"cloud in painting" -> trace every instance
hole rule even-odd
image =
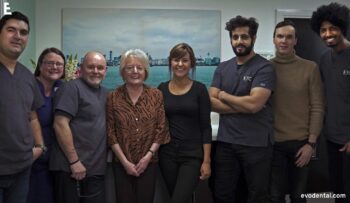
[[[192,46],[197,56],[205,57],[209,52],[212,58],[215,56],[220,57],[220,33],[221,28],[220,11],[206,10],[137,9],[128,9],[88,8],[84,9],[78,8],[67,8],[63,10],[63,50],[65,54],[78,54],[81,58],[88,50],[96,50],[108,55],[111,49],[113,52],[113,56],[118,56],[124,51],[131,48],[140,48],[149,53],[154,58],[166,58],[171,48],[176,44],[180,42],[186,42]]]

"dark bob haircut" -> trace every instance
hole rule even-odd
[[[40,74],[40,66],[41,66],[46,55],[50,54],[51,53],[57,54],[57,55],[61,56],[64,61],[64,67],[63,74],[61,78],[62,80],[65,76],[65,70],[66,60],[64,55],[63,52],[58,49],[54,47],[50,47],[52,48],[47,48],[44,50],[43,50],[38,59],[36,67],[34,74],[35,76],[39,76]]]
[[[194,76],[196,65],[196,58],[193,50],[191,46],[186,43],[180,43],[176,45],[171,49],[168,59],[169,63],[169,67],[170,77],[171,75],[171,60],[174,59],[179,59],[183,57],[188,53],[190,58],[192,71],[192,78],[194,78]]]

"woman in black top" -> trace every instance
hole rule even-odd
[[[192,76],[195,69],[196,60],[192,49],[187,43],[180,43],[171,49],[169,59],[169,67],[172,78],[171,80],[160,84],[158,88],[163,92],[165,112],[169,123],[171,138],[171,143],[162,146],[159,152],[160,164],[161,171],[171,198],[171,203],[183,203],[188,202],[197,185],[199,179],[203,180],[208,178],[211,175],[210,162],[211,140],[210,101],[207,90],[204,84],[193,80],[189,77],[189,73],[192,68]]]

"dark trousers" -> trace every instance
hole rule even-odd
[[[116,184],[116,195],[117,203],[153,203],[154,195],[155,191],[156,173],[158,164],[154,163],[150,163],[145,171],[138,177],[132,176],[127,174],[123,166],[118,162],[117,163],[113,163],[113,167],[115,172]]]
[[[178,142],[172,141],[172,142],[161,147],[159,151],[159,161],[161,172],[168,190],[171,201],[171,203],[184,203],[189,202],[193,193],[198,183],[200,174],[200,169],[202,162],[203,152],[203,148],[201,143],[195,143],[197,144],[190,143]]]
[[[270,145],[266,147],[252,147],[220,142],[218,142],[216,148],[215,161],[214,188],[214,203],[235,203],[235,195],[237,183],[242,170],[243,170],[248,190],[248,203],[268,203],[269,201],[268,193],[269,183],[270,167],[272,155],[272,146]]]
[[[0,203],[26,203],[29,186],[30,172],[31,168],[30,167],[26,169],[19,173],[8,175],[0,175]]]
[[[298,159],[295,156],[300,148],[306,144],[308,140],[297,141],[299,140],[292,140],[294,141],[276,142],[273,147],[273,155],[271,167],[270,194],[272,203],[285,203],[285,195],[290,193],[290,203],[306,203],[306,198],[301,198],[301,194],[306,193],[306,187],[308,175],[308,165],[301,168],[296,166],[294,162]]]
[[[47,163],[45,164],[35,162],[32,167],[30,178],[30,183],[28,197],[27,203],[41,203],[39,202],[48,203],[52,203],[54,202],[53,181],[53,175],[51,171],[49,171],[49,167]]]
[[[329,141],[327,143],[328,150],[329,166],[329,168],[331,188],[335,194],[346,194],[346,199],[335,199],[335,203],[350,203],[350,155],[339,151],[344,145],[337,144]]]
[[[71,178],[71,173],[64,172],[60,171],[54,171],[54,185],[55,197],[56,203],[88,203],[105,202],[105,187],[104,176],[100,175],[96,176],[88,176],[82,180],[78,181],[75,179]]]

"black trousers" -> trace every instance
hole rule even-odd
[[[295,156],[300,148],[306,144],[308,140],[292,140],[294,141],[275,142],[273,149],[273,155],[271,169],[270,194],[272,203],[286,203],[285,198],[286,194],[290,194],[290,203],[306,203],[306,198],[301,198],[301,194],[306,193],[306,189],[308,174],[309,165],[302,167],[298,167],[294,164],[297,159]]]
[[[335,199],[335,203],[350,203],[350,155],[339,151],[344,145],[337,144],[329,141],[327,143],[328,150],[329,168],[331,186],[331,190],[332,188],[334,194],[346,194],[346,198],[339,198]]]
[[[154,196],[155,192],[156,174],[157,169],[158,165],[157,163],[150,163],[145,171],[138,177],[132,176],[127,174],[123,166],[118,162],[113,162],[113,166],[115,174],[116,182],[116,195],[117,203],[153,203]]]
[[[168,190],[171,202],[172,203],[184,203],[188,202],[191,198],[193,191],[195,190],[199,180],[200,172],[200,168],[202,163],[203,157],[203,148],[201,143],[188,143],[172,141],[170,143],[162,146],[159,151],[159,161],[161,172]]]
[[[56,203],[87,203],[106,202],[105,197],[105,184],[103,175],[93,176],[88,176],[82,180],[78,181],[75,179],[71,178],[71,173],[64,172],[60,171],[54,171],[54,190]]]
[[[235,195],[237,183],[242,169],[244,174],[248,190],[248,203],[269,203],[269,190],[268,192],[269,185],[270,169],[272,154],[272,146],[270,145],[266,147],[252,147],[233,144],[221,142],[217,142],[214,164],[215,165],[214,184],[214,203],[234,203],[236,198]]]

